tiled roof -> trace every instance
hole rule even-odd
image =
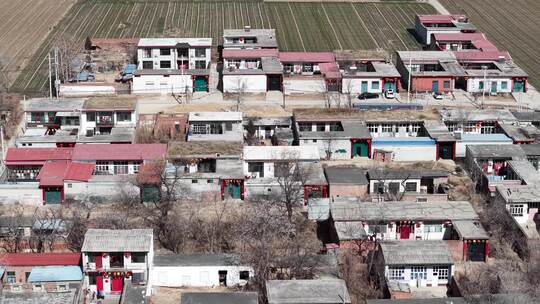
[[[313,304],[320,303],[351,303],[350,297],[344,280],[338,279],[315,279],[313,280],[270,280],[266,281],[266,286],[267,296],[269,304],[309,303]]]
[[[47,266],[43,267],[34,267],[31,272],[27,280],[29,283],[44,282],[50,282],[73,281],[79,281],[83,278],[82,273],[80,266]]]
[[[80,265],[81,253],[5,253],[0,255],[0,264],[8,266],[44,266],[65,265],[63,266],[72,265]]]
[[[91,163],[80,163],[68,161],[49,161],[44,164],[37,177],[40,186],[63,186],[64,180],[87,181],[91,178],[95,165]]]
[[[97,144],[88,144],[86,145],[76,145],[73,152],[73,160],[126,160],[154,160],[159,159],[165,156],[167,147],[166,144],[107,144],[103,145]]]
[[[452,257],[447,245],[443,240],[423,240],[405,241],[401,240],[399,241],[382,241],[380,244],[386,265],[446,265],[453,264]]]
[[[90,229],[86,232],[81,252],[149,252],[152,247],[153,237],[152,229],[113,230],[109,229]]]
[[[323,63],[335,62],[335,55],[331,52],[279,52],[279,59],[283,62],[304,62]]]
[[[24,165],[26,164],[30,165],[34,164],[37,165],[41,165],[50,160],[68,160],[72,158],[73,148],[8,148],[5,161],[7,165]]]

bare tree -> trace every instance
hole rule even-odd
[[[253,119],[250,118],[246,127],[246,141],[248,145],[255,145],[258,141],[257,132],[257,128],[254,124]]]
[[[289,221],[293,221],[293,213],[294,209],[303,205],[304,197],[304,187],[312,175],[312,167],[308,164],[303,164],[298,160],[298,156],[293,154],[287,154],[282,156],[283,161],[277,162],[274,165],[274,174],[279,187],[279,193],[272,198],[274,199],[279,206],[285,208]]]
[[[0,55],[0,93],[9,93],[9,88],[11,84],[12,80],[12,76],[11,72],[8,67],[8,61],[6,57],[1,54]]]
[[[243,102],[246,92],[247,85],[243,78],[239,77],[238,76],[235,90],[236,98],[236,111],[240,111],[240,107],[242,106]]]
[[[10,211],[8,216],[6,213],[2,218],[3,223],[2,228],[2,233],[0,239],[0,244],[2,249],[7,252],[21,252],[24,248],[24,243],[28,241],[29,236],[25,234],[24,226],[22,226],[24,222],[29,222],[25,219],[28,217],[24,215],[24,211],[22,207],[20,207]]]
[[[77,63],[78,59],[82,53],[83,48],[83,44],[79,42],[76,38],[68,34],[62,34],[55,42],[53,48],[57,49],[58,69],[58,80],[62,82],[66,82],[73,78],[74,74],[74,67]]]

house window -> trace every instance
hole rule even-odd
[[[96,164],[94,172],[95,175],[100,175],[109,174],[109,163],[107,162],[101,161],[97,161]]]
[[[318,123],[316,126],[316,130],[319,132],[324,132],[326,128],[326,125],[323,123]]]
[[[196,48],[195,51],[195,57],[206,57],[206,49],[204,48]]]
[[[118,112],[117,115],[117,121],[121,122],[130,121],[131,121],[131,112]]]
[[[214,180],[212,179],[207,179],[207,184],[213,184],[214,182]]]
[[[436,277],[440,280],[445,280],[449,279],[449,267],[447,266],[434,266],[433,269],[433,276],[438,276]]]
[[[377,90],[379,89],[379,85],[380,85],[379,81],[373,81],[372,84],[371,89],[373,90]]]
[[[199,61],[195,61],[195,69],[205,69],[207,68],[206,63],[206,61],[202,60],[197,60]]]
[[[153,61],[143,61],[143,69],[153,69]]]
[[[36,291],[42,291],[43,289],[43,285],[41,284],[34,284],[33,286],[33,290]]]
[[[422,126],[421,124],[417,123],[412,123],[411,126],[411,132],[416,133],[418,133],[420,130]]]
[[[395,280],[400,281],[405,280],[404,272],[405,270],[403,266],[401,267],[389,267],[389,280]]]
[[[411,269],[411,277],[410,275],[411,280],[422,279],[427,279],[427,268],[424,266],[412,266]]]
[[[192,179],[192,184],[197,184],[198,182],[198,180],[196,179]]]
[[[382,124],[382,132],[385,133],[389,133],[393,131],[393,125],[391,124]]]
[[[133,272],[132,277],[132,283],[135,284],[143,284],[145,281],[145,273],[143,272]]]
[[[443,88],[446,89],[450,89],[450,81],[447,80],[443,82]]]
[[[223,134],[223,128],[222,123],[211,123],[209,127],[210,127],[210,134]]]
[[[89,285],[96,285],[96,276],[94,275],[90,275],[89,278]]]
[[[160,55],[163,56],[167,56],[171,55],[171,49],[160,49]]]
[[[133,173],[136,174],[139,172],[140,167],[140,163],[134,163],[133,166]]]
[[[408,192],[416,192],[417,190],[417,183],[411,182],[406,182],[405,185],[405,191]]]
[[[453,131],[459,130],[458,124],[456,123],[446,123],[446,125],[447,127],[450,132],[455,132]]]
[[[523,216],[524,211],[524,207],[523,205],[511,204],[509,207],[509,211],[512,216]]]
[[[192,134],[207,134],[207,126],[204,124],[193,124],[192,127]]]
[[[86,120],[90,122],[95,122],[95,118],[96,118],[95,112],[90,112],[86,113]]]
[[[25,272],[25,282],[28,282],[28,279],[31,273],[32,272]]]
[[[277,177],[285,177],[289,175],[291,171],[290,172],[290,167],[288,163],[286,162],[277,162],[275,163],[274,164],[274,176]]]
[[[258,177],[264,177],[264,163],[262,162],[249,162],[248,165],[248,172],[253,174],[254,173],[258,173]]]
[[[483,90],[484,88],[484,81],[480,81],[479,84],[479,90]]]
[[[313,143],[317,143],[317,139],[313,139],[312,141]]]
[[[145,253],[135,252],[136,253],[131,253],[131,262],[134,263],[145,263],[146,261],[146,255]]]
[[[368,228],[368,232],[369,234],[386,233],[387,231],[387,225],[369,225]]]
[[[152,56],[152,49],[148,49],[150,48],[146,49],[143,49],[143,58],[148,58]]]
[[[226,122],[225,125],[225,130],[228,131],[232,131],[232,122]]]
[[[7,272],[6,273],[6,282],[9,283],[16,283],[16,275],[14,271],[9,271]]]
[[[508,82],[506,81],[501,81],[501,90],[507,90],[508,88]]]
[[[239,276],[241,281],[242,280],[249,280],[249,271],[240,271]]]
[[[368,123],[367,126],[369,132],[372,133],[378,133],[378,125],[376,124]]]
[[[88,259],[88,263],[95,263],[95,256],[96,258],[95,254],[91,254],[91,253],[87,255]]]
[[[202,159],[204,160],[200,160],[197,164],[197,172],[206,173],[212,173],[216,172],[216,160],[214,159]]]
[[[119,162],[114,162],[114,174],[117,175],[124,175],[129,173],[128,166],[128,162],[126,161],[121,161]]]
[[[308,132],[312,131],[312,124],[310,123],[299,123],[299,130],[302,132]]]
[[[33,122],[43,122],[45,117],[44,113],[40,112],[31,112],[30,115],[30,121]]]
[[[444,230],[443,229],[442,225],[438,224],[427,224],[429,225],[424,225],[424,231],[427,233],[440,233]]]
[[[171,67],[171,62],[169,61],[160,61],[160,68],[163,69],[170,69]]]
[[[305,63],[307,64],[304,64],[302,68],[302,72],[310,73],[313,72],[313,64],[309,63]]]

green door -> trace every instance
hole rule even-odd
[[[393,90],[395,93],[396,91],[395,85],[396,86],[395,82],[391,81],[393,82],[388,81],[384,83],[384,91]]]
[[[159,187],[155,186],[144,186],[143,189],[142,194],[144,203],[145,202],[151,202],[158,201],[160,197],[160,194]]]
[[[45,192],[45,203],[50,204],[57,204],[61,203],[61,189],[59,188],[48,188],[44,190]]]
[[[226,192],[230,198],[236,199],[240,199],[241,197],[241,188],[239,184],[235,184],[231,183],[227,185],[227,187]]]
[[[362,81],[361,84],[361,93],[364,93],[368,91],[368,82],[366,81]]]
[[[493,81],[495,82],[491,82],[491,93],[497,93],[497,82]]]
[[[368,157],[368,144],[365,142],[357,142],[352,145],[353,152],[353,157]]]
[[[197,77],[196,76],[195,83],[195,89],[194,87],[195,92],[206,92],[207,90],[207,82],[205,77],[199,77],[201,76]]]
[[[523,90],[524,86],[523,81],[519,80],[515,80],[517,81],[514,81],[514,86],[513,91],[516,92],[523,92]]]

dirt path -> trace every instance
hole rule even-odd
[[[437,11],[440,14],[444,15],[448,15],[451,13],[437,0],[428,0],[428,3],[434,7]]]

